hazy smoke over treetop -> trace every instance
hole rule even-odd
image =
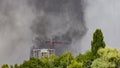
[[[85,34],[86,30],[85,24],[83,18],[84,18],[82,4],[81,0],[0,0],[0,55],[0,64],[3,63],[11,63],[20,62],[25,59],[28,58],[29,58],[29,50],[33,43],[32,44],[33,37],[37,37],[36,36],[41,39],[46,38],[44,37],[50,38],[57,37],[62,39],[63,40],[72,40],[70,41],[81,39],[84,34]],[[70,46],[68,47],[72,49],[72,46]],[[64,48],[68,48],[66,47],[60,47],[64,49]],[[75,50],[74,48],[73,50]]]
[[[82,39],[80,38],[85,34],[86,30],[85,24],[83,19],[84,17],[83,12],[83,8],[82,3],[84,3],[80,0],[73,0],[75,1],[71,0],[43,0],[45,1],[41,0],[30,0],[32,1],[28,3],[34,8],[34,12],[36,13],[37,17],[34,22],[33,27],[32,25],[33,31],[33,32],[37,34],[39,36],[36,36],[41,38],[39,39],[45,38],[43,37],[51,38],[58,37],[56,38],[60,38],[63,40],[61,41],[65,41],[69,40],[72,44],[73,39],[74,40]],[[65,48],[65,46],[61,46],[63,47],[61,49]]]

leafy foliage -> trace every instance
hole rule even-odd
[[[90,64],[91,65],[94,58],[94,57],[91,51],[87,51],[87,52],[83,54],[79,54],[76,58],[76,59],[78,62],[82,62],[83,64],[83,68],[90,68]]]
[[[55,67],[56,66],[57,67],[66,68],[71,62],[72,59],[73,61],[73,57],[71,52],[66,52],[62,54],[56,59]]]
[[[79,62],[78,63],[75,59],[73,61],[72,59],[70,66],[69,64],[68,68],[82,68],[83,63]]]
[[[114,68],[119,66],[118,63],[119,65],[120,53],[117,49],[114,49],[107,47],[103,48],[102,48],[98,50],[98,53],[100,56],[101,57],[93,61],[92,66],[91,64],[91,68]]]
[[[111,62],[109,62],[107,58],[101,57],[102,58],[98,58],[92,62],[91,68],[115,68],[115,63]]]
[[[20,68],[53,68],[54,67],[53,62],[54,64],[54,60],[56,56],[55,55],[47,56],[47,55],[40,58],[41,59],[35,58],[31,58],[27,61],[24,61],[23,64],[20,65]]]
[[[8,64],[4,64],[3,63],[2,68],[9,68]]]

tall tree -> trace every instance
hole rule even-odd
[[[91,42],[91,50],[94,56],[95,55],[96,55],[99,48],[104,48],[105,46],[105,44],[103,34],[101,30],[102,29],[96,29],[96,30],[93,35],[93,40]]]

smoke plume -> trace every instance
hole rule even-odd
[[[20,63],[24,60],[29,58],[30,51],[30,47],[33,46],[41,47],[40,42],[39,40],[43,40],[54,39],[52,38],[62,41],[69,41],[69,45],[59,46],[56,47],[57,51],[58,49],[57,53],[60,53],[66,50],[67,49],[69,49],[75,53],[76,53],[77,49],[76,50],[74,43],[78,40],[82,39],[82,37],[86,32],[86,28],[84,20],[84,12],[83,5],[84,3],[80,0],[0,0],[0,64],[7,63],[9,64]],[[81,41],[77,41],[79,42]],[[37,42],[34,42],[35,41]]]
[[[80,0],[73,0],[75,1],[71,0],[43,0],[45,1],[41,0],[31,0],[31,2],[29,2],[32,8],[33,6],[34,10],[35,14],[36,12],[37,17],[34,22],[33,26],[32,27],[33,31],[35,34],[37,39],[35,39],[35,40],[37,44],[35,44],[38,49],[38,47],[40,48],[44,46],[43,44],[41,46],[41,44],[43,41],[40,43],[40,41],[38,40],[44,39],[44,40],[53,39],[65,42],[67,42],[65,41],[69,42],[69,45],[59,44],[58,47],[56,43],[56,54],[61,53],[67,49],[68,49],[74,52],[75,48],[73,50],[74,44],[71,43],[75,43],[77,40],[81,39],[84,34],[85,34],[86,30],[84,19],[83,4],[82,6],[83,2]]]

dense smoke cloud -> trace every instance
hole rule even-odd
[[[49,40],[47,39],[52,39],[56,38],[55,39],[60,41],[67,42],[65,41],[69,42],[69,45],[66,45],[62,44],[57,47],[56,45],[56,52],[58,53],[65,51],[67,48],[71,50],[71,51],[76,50],[71,48],[70,44],[78,40],[79,38],[80,40],[85,33],[86,31],[85,23],[83,17],[84,19],[83,9],[83,5],[82,7],[83,2],[80,0],[73,0],[75,1],[71,0],[43,0],[45,1],[41,0],[31,0],[31,2],[29,2],[32,8],[33,6],[34,10],[34,13],[35,11],[37,16],[38,16],[36,20],[35,20],[32,29],[33,27],[33,32],[36,33],[37,37],[37,38],[42,39]],[[39,47],[40,48],[44,46],[43,44],[41,46],[40,41],[37,41],[39,42],[35,42],[38,43],[37,48]],[[41,42],[43,43],[43,41]]]
[[[76,46],[70,45],[70,44],[79,39],[81,39],[84,35],[86,31],[85,22],[84,23],[83,5],[82,7],[83,2],[80,0],[0,0],[0,55],[0,64],[6,63],[11,64],[16,63],[20,63],[25,59],[29,58],[30,47],[33,45],[37,46],[39,47],[39,40],[37,40],[38,42],[34,43],[32,43],[36,38],[41,39],[47,39],[56,38],[60,40],[67,41],[65,40],[70,41],[70,43],[69,45],[65,46],[60,46],[61,49],[57,49],[59,50],[58,52],[66,50],[68,47],[74,52],[73,50],[77,51],[75,50],[77,49],[73,49],[72,46],[74,47]],[[57,46],[56,48],[58,48]]]

